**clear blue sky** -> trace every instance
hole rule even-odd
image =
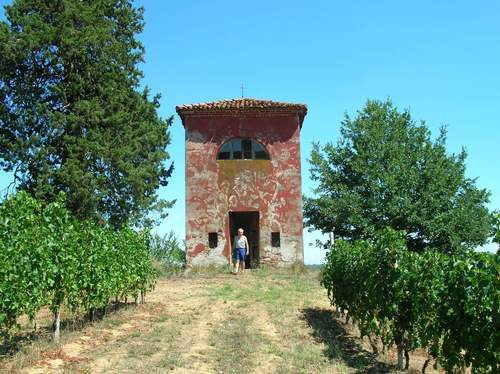
[[[174,115],[178,104],[233,98],[241,95],[240,84],[244,84],[246,97],[305,103],[309,109],[302,132],[303,193],[311,194],[307,160],[313,141],[336,141],[344,111],[353,114],[369,99],[384,99],[389,97],[401,108],[410,108],[415,119],[424,119],[435,136],[441,125],[448,125],[448,151],[456,154],[463,145],[468,151],[467,176],[477,178],[477,186],[491,190],[491,209],[500,209],[500,1],[289,1],[169,1],[136,1],[145,7],[145,31],[140,37],[146,47],[145,76],[144,83],[162,95],[160,114],[164,116]],[[182,238],[184,234],[184,130],[176,114],[172,130],[173,142],[168,148],[176,167],[169,185],[161,191],[161,196],[178,202],[158,230],[163,233],[172,229]],[[323,257],[323,250],[305,245],[306,263],[319,263]],[[10,176],[0,173],[0,190],[9,182]],[[306,233],[306,243],[313,242],[316,236]],[[11,2],[0,0],[1,6]]]

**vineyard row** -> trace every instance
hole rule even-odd
[[[114,230],[89,221],[76,221],[64,206],[64,197],[53,203],[45,206],[22,191],[6,199],[0,206],[0,330],[7,340],[11,337],[20,316],[25,315],[32,321],[43,307],[49,307],[54,316],[54,338],[58,341],[61,309],[62,305],[76,314],[92,314],[96,310],[106,307],[112,299],[121,300],[130,297],[143,299],[145,294],[154,284],[156,277],[148,252],[149,234],[145,232],[137,232],[129,228]]]
[[[398,351],[398,367],[403,370],[409,366],[409,352],[419,348],[425,349],[446,371],[453,372],[470,366],[473,372],[499,372],[500,352],[500,318],[499,314],[500,284],[499,259],[497,254],[470,252],[451,255],[430,250],[422,253],[408,251],[403,234],[387,228],[372,241],[338,241],[327,255],[327,261],[322,278],[322,284],[327,289],[330,300],[339,313],[344,313],[358,325],[362,335],[374,339],[379,338],[384,347],[396,346]],[[425,370],[430,360],[427,360],[423,368]]]

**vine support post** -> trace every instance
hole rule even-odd
[[[370,332],[368,335],[368,339],[371,346],[374,354],[377,355],[379,354],[379,350],[378,349],[376,340],[375,341],[372,339],[372,335]],[[376,339],[376,336],[375,338]]]
[[[403,369],[407,370],[409,369],[410,359],[408,350],[405,349],[404,351],[405,361],[406,361],[405,364],[405,368]]]
[[[54,313],[53,330],[53,339],[55,342],[59,342],[60,338],[60,309],[58,306]]]
[[[397,366],[398,370],[404,370],[404,367],[403,348],[399,343],[397,346],[397,357],[398,361]]]

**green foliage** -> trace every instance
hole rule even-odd
[[[148,87],[139,92],[142,73],[138,66],[143,61],[144,49],[136,35],[143,30],[143,9],[134,7],[133,2],[128,0],[103,0],[85,1],[63,0],[16,0],[5,8],[7,21],[0,21],[0,167],[14,174],[18,188],[27,191],[39,200],[53,202],[61,190],[67,194],[67,206],[76,218],[107,222],[118,228],[129,222],[137,223],[152,210],[162,211],[172,204],[158,198],[156,191],[160,185],[165,186],[173,166],[167,167],[163,163],[169,157],[166,148],[170,141],[168,129],[173,118],[165,120],[158,117],[159,96],[150,98]]]
[[[135,297],[142,295],[154,285],[156,277],[148,251],[150,238],[147,230],[138,233],[126,227],[119,231],[87,221],[78,221],[72,218],[70,213],[64,206],[64,194],[60,195],[56,202],[44,206],[25,192],[20,192],[5,200],[0,206],[0,299],[0,330],[8,338],[16,324],[17,317],[25,314],[32,319],[42,307],[49,306],[54,313],[64,304],[76,312],[84,312],[106,306],[112,297],[122,298],[128,295]]]
[[[381,338],[386,346],[395,345],[402,350],[409,351],[423,347],[449,371],[472,365],[473,372],[491,372],[499,369],[500,356],[497,348],[500,343],[500,265],[498,256],[486,253],[466,252],[454,255],[447,255],[437,251],[413,252],[407,250],[403,233],[387,228],[376,234],[374,241],[340,241],[327,253],[327,262],[323,272],[322,283],[326,288],[331,302],[342,310],[347,310],[349,316],[355,319],[363,335],[375,334]]]
[[[15,325],[18,316],[26,314],[31,320],[40,308],[48,303],[50,299],[49,285],[52,281],[55,270],[52,265],[49,247],[52,243],[44,237],[44,220],[41,207],[39,203],[25,194],[17,194],[0,205],[0,325],[5,328],[5,333],[9,334]]]
[[[160,272],[165,275],[178,273],[184,269],[186,262],[185,252],[182,248],[182,245],[177,238],[174,232],[172,231],[162,237],[156,234],[151,239],[149,249],[150,256],[158,262],[158,267]]]
[[[456,252],[464,247],[471,248],[485,243],[491,229],[489,214],[485,204],[488,200],[489,192],[475,187],[474,181],[464,176],[466,155],[464,151],[457,155],[447,155],[445,148],[446,133],[443,128],[440,135],[435,141],[431,140],[429,131],[423,122],[417,124],[411,117],[409,111],[400,112],[389,102],[369,101],[354,119],[346,115],[341,128],[341,137],[337,144],[328,143],[322,147],[315,143],[311,156],[311,178],[319,184],[315,191],[317,197],[305,199],[304,205],[306,224],[326,233],[335,231],[336,236],[353,240],[372,238],[377,231],[387,226],[406,232],[406,240],[411,250],[421,251],[427,248]]]
[[[500,211],[495,211],[492,215],[492,220],[493,220],[492,224],[493,228],[492,234],[493,238],[493,242],[499,244],[499,250],[500,248]]]

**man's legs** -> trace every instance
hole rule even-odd
[[[240,262],[238,258],[236,261],[235,270],[235,274],[237,274],[239,269],[239,266]]]
[[[241,263],[241,272],[244,273],[245,268],[246,264],[245,260],[242,260]]]

